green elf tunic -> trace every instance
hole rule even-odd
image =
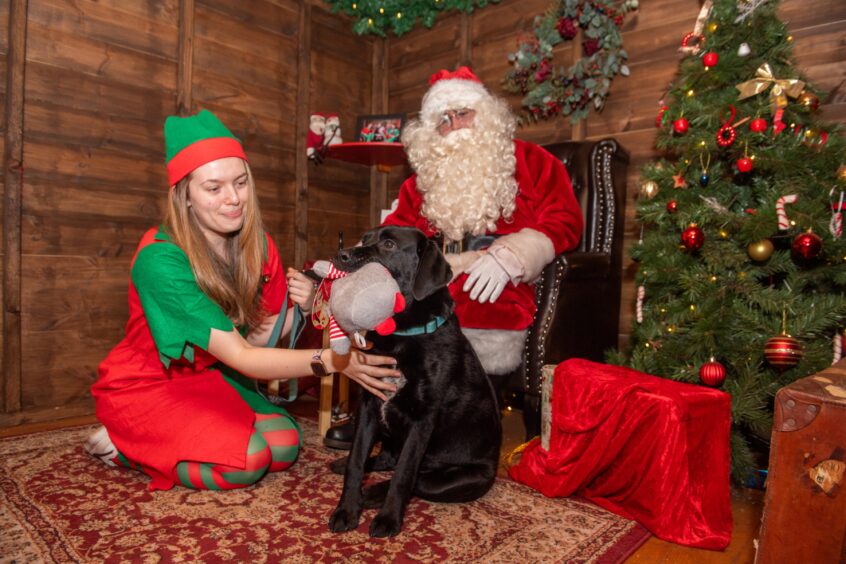
[[[151,479],[150,489],[169,489],[175,484],[172,477],[177,463],[188,460],[240,467],[244,465],[256,413],[279,413],[290,418],[285,410],[268,402],[256,392],[251,380],[220,364],[207,350],[212,328],[230,332],[234,325],[217,304],[207,297],[198,286],[185,253],[172,243],[162,227],[151,229],[143,236],[132,263],[129,291],[129,317],[125,337],[99,366],[99,378],[92,388],[98,420],[105,425],[116,448],[130,460],[140,464]],[[280,313],[287,287],[284,271],[273,241],[267,236],[267,257],[262,270],[262,299],[265,310],[273,314]]]

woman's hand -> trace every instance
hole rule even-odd
[[[348,356],[341,357],[333,356],[333,363],[338,367],[340,371],[370,392],[384,401],[388,399],[383,391],[396,392],[398,387],[394,384],[383,380],[388,377],[399,377],[403,374],[398,370],[391,367],[396,365],[396,360],[390,357],[366,354],[357,349],[353,348]]]
[[[288,286],[290,299],[299,306],[304,313],[310,312],[312,307],[315,291],[315,286],[312,280],[296,269],[288,268],[286,275]]]

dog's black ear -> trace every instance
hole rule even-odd
[[[420,301],[448,284],[452,277],[452,272],[450,266],[434,241],[421,237],[422,241],[418,245],[418,252],[419,260],[412,291],[413,299]]]

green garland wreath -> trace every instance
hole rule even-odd
[[[412,29],[419,18],[428,29],[432,27],[438,15],[447,10],[457,10],[472,13],[476,6],[483,7],[489,3],[496,3],[501,0],[323,0],[331,5],[333,14],[341,11],[354,18],[353,30],[357,35],[371,34],[385,37],[388,30],[392,31],[396,36],[400,36]]]
[[[638,0],[555,0],[546,14],[535,18],[533,36],[519,39],[518,50],[507,57],[514,67],[505,77],[504,86],[507,91],[525,94],[521,102],[531,119],[544,119],[560,115],[568,115],[574,124],[588,115],[590,102],[598,111],[602,108],[609,91],[612,79],[618,74],[629,76],[629,69],[625,62],[628,56],[622,45],[621,27],[625,14],[638,8]],[[568,69],[553,66],[553,48],[564,40],[571,40],[577,36],[578,28],[582,28],[584,38],[582,45],[584,56]]]

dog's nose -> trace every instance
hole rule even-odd
[[[340,249],[337,254],[337,260],[343,264],[348,264],[352,261],[352,257],[351,252],[347,249]]]

